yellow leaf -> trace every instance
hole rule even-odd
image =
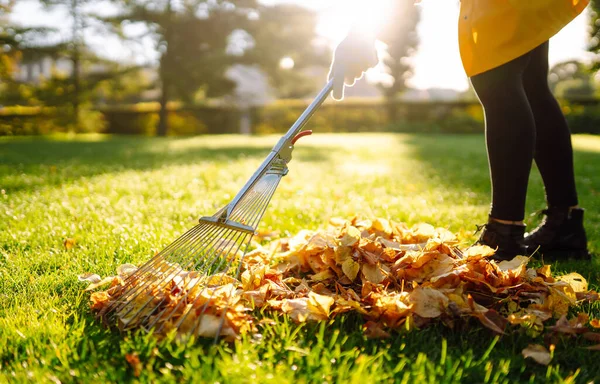
[[[569,284],[572,288],[574,292],[586,292],[588,289],[588,283],[584,277],[577,273],[573,272],[556,278],[556,280],[565,282]]]
[[[413,305],[413,312],[418,315],[425,318],[434,318],[439,316],[444,312],[449,302],[448,297],[439,291],[431,288],[417,288],[411,292],[409,296],[409,300]]]
[[[495,250],[486,245],[476,245],[470,247],[462,253],[465,258],[474,257],[487,257],[492,256],[495,252]]]
[[[323,295],[321,295],[311,291],[308,295],[307,309],[311,312],[311,318],[318,320],[324,320],[328,319],[330,313],[330,309],[333,304],[335,300],[331,297]]]
[[[310,313],[308,309],[308,298],[304,298],[292,299],[285,299],[282,301],[281,308],[282,311],[290,316],[294,321],[299,323],[304,322],[308,319]]]
[[[352,246],[359,242],[359,241],[361,237],[361,233],[356,227],[352,226],[348,226],[343,233],[343,235],[339,240],[339,245],[343,247],[346,246]]]
[[[512,260],[508,260],[502,261],[497,264],[500,270],[507,272],[508,271],[513,271],[518,270],[517,274],[521,274],[521,269],[524,270],[524,266],[529,262],[529,258],[525,256],[515,256]]]
[[[542,345],[535,344],[531,344],[526,348],[522,350],[523,358],[531,358],[539,364],[548,365],[552,359],[550,352]]]
[[[600,320],[598,319],[594,319],[589,322],[589,323],[592,327],[597,329],[600,328]]]
[[[387,236],[390,236],[392,233],[392,228],[389,221],[385,219],[380,218],[376,218],[372,223],[372,226],[374,229],[383,233]]]
[[[335,276],[331,270],[329,269],[322,271],[313,275],[310,277],[312,281],[321,281],[329,279],[335,277]]]
[[[197,328],[196,335],[199,336],[208,337],[212,338],[216,337],[218,333],[222,323],[222,319],[216,316],[208,314],[204,314],[199,317],[199,324],[197,324]]]
[[[337,263],[342,265],[345,261],[345,260],[351,257],[352,252],[352,248],[348,246],[340,246],[335,248],[335,258]]]
[[[351,258],[347,258],[343,263],[342,265],[342,269],[344,273],[350,280],[350,281],[354,281],[356,278],[360,269],[360,265]]]
[[[366,264],[362,264],[362,272],[366,280],[372,283],[377,284],[381,283],[386,277],[386,276],[380,268],[379,264],[374,265]]]

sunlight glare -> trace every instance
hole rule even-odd
[[[295,64],[294,60],[290,57],[285,57],[281,59],[279,64],[280,68],[285,70],[289,70],[294,68]]]

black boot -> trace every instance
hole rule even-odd
[[[549,259],[565,259],[569,258],[587,260],[592,259],[587,249],[587,239],[585,230],[583,224],[583,218],[584,210],[580,208],[556,207],[551,207],[542,211],[545,216],[541,224],[534,230],[530,233],[526,234],[524,242],[530,253],[536,252]]]
[[[476,244],[486,245],[497,250],[492,259],[501,261],[504,260],[511,260],[518,255],[528,255],[527,248],[522,244],[525,231],[525,225],[521,225],[505,224],[489,219],[488,223],[483,226],[483,231]]]

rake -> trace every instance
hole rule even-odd
[[[245,255],[251,240],[282,177],[287,174],[295,142],[303,136],[310,135],[313,131],[302,131],[303,127],[318,108],[327,98],[334,85],[331,80],[320,92],[289,130],[277,143],[260,166],[232,200],[212,216],[201,217],[196,225],[139,268],[132,271],[120,286],[108,291],[115,299],[98,314],[109,327],[116,325],[122,330],[139,328],[159,333],[174,330],[180,335],[215,336],[215,341],[221,336],[231,337],[236,333],[228,309],[236,304],[235,292]],[[243,317],[236,320],[238,329],[243,321]]]

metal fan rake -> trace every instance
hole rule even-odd
[[[109,290],[109,294],[116,298],[98,314],[110,327],[116,325],[122,330],[141,328],[150,331],[166,333],[175,330],[179,335],[214,336],[216,341],[219,336],[230,337],[236,335],[227,313],[229,308],[236,305],[234,292],[237,288],[235,283],[239,277],[243,259],[252,238],[282,177],[288,173],[287,165],[291,159],[295,141],[311,132],[301,130],[309,119],[328,96],[332,88],[332,80],[322,90],[283,137],[277,143],[260,166],[232,201],[212,216],[200,218],[199,223],[128,276],[121,285]],[[238,318],[237,324],[243,324],[243,318]]]

